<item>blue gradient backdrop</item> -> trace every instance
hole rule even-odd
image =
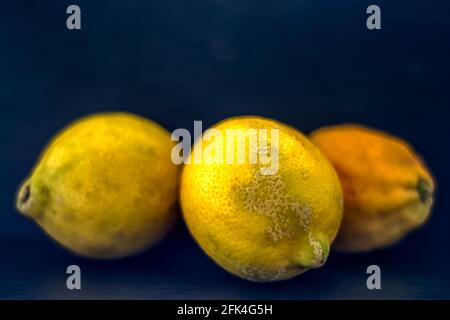
[[[268,1],[264,0],[66,1],[31,1],[14,0],[0,3],[0,298],[40,299],[45,298],[199,298],[308,299],[450,298],[449,164],[450,64],[450,7],[448,1],[330,1],[304,0]],[[263,115],[283,121],[308,132],[321,125],[346,122],[357,122],[389,131],[410,141],[424,157],[436,177],[438,186],[435,209],[429,223],[392,248],[367,254],[351,255],[332,253],[326,266],[289,281],[265,285],[246,282],[226,273],[205,256],[190,237],[182,224],[159,246],[137,257],[115,262],[97,262],[72,256],[51,241],[30,221],[19,216],[13,207],[16,187],[26,176],[50,137],[72,120],[91,113],[110,110],[126,110],[154,119],[170,130],[180,127],[191,129],[194,120],[202,120],[208,126],[226,117],[245,114]],[[78,264],[82,270],[82,291],[74,292],[65,289],[65,268],[70,264]],[[374,2],[382,8],[382,30],[371,32],[365,28],[365,8]],[[75,3],[82,8],[82,31],[70,31],[65,28],[66,6]],[[366,290],[366,266],[377,263],[382,269],[382,291]]]

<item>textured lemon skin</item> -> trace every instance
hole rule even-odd
[[[19,193],[17,206],[19,211],[35,220],[50,236],[65,247],[82,256],[109,259],[132,255],[153,245],[168,232],[176,215],[177,182],[180,169],[172,163],[170,156],[173,145],[168,132],[156,123],[134,115],[123,113],[105,113],[86,117],[73,123],[56,136],[46,148],[31,175],[24,183]]]
[[[230,272],[245,279],[262,282],[288,279],[309,269],[321,266],[326,260],[330,245],[337,233],[342,217],[343,196],[339,180],[332,166],[319,150],[298,131],[280,122],[258,117],[249,116],[232,118],[223,121],[213,127],[225,134],[225,129],[279,129],[279,171],[274,175],[261,175],[260,168],[266,166],[259,164],[185,164],[183,169],[180,196],[183,215],[190,232],[205,252],[217,263]],[[218,139],[203,140],[203,155],[210,144],[221,143]],[[225,152],[225,142],[220,147]],[[198,147],[198,141],[192,152]]]
[[[331,161],[340,177],[344,193],[344,216],[341,228],[333,247],[341,251],[367,251],[388,246],[396,242],[410,231],[423,224],[429,215],[432,206],[434,185],[433,178],[421,159],[407,142],[388,134],[361,126],[348,124],[322,128],[311,134],[311,139]]]

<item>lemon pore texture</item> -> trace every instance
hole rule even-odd
[[[310,268],[322,266],[327,258],[329,248],[337,233],[342,217],[343,198],[339,179],[332,166],[319,150],[298,131],[282,123],[269,119],[248,116],[227,119],[212,127],[222,133],[222,139],[204,134],[200,153],[198,141],[195,145],[189,163],[184,166],[181,185],[181,204],[184,217],[190,231],[203,250],[216,262],[230,272],[245,279],[264,282],[287,279],[301,273]],[[230,144],[225,137],[228,129],[249,132],[248,129],[265,130],[278,129],[278,145],[279,165],[275,174],[262,174],[269,165],[259,162],[250,164],[249,157],[251,147],[248,138],[245,145],[246,159],[245,163],[226,163],[226,153],[232,150],[237,154],[237,138]],[[203,154],[204,160],[215,155],[211,150],[222,151],[224,161],[204,161],[200,163],[194,159],[196,153]],[[270,134],[267,134],[269,148],[274,145]],[[258,144],[258,153],[267,150]]]

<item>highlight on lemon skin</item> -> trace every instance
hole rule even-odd
[[[17,209],[26,216],[32,219],[51,237],[66,248],[79,255],[94,258],[108,259],[124,257],[135,254],[152,246],[167,234],[176,218],[176,204],[178,189],[179,167],[172,163],[170,156],[173,145],[168,132],[156,123],[138,116],[126,113],[104,113],[85,117],[73,123],[56,135],[45,149],[30,176],[22,185],[17,195]]]
[[[226,131],[259,133],[278,129],[278,135],[267,135],[270,143],[263,150],[272,150],[275,136],[278,140],[278,168],[269,173],[265,169],[268,165],[258,162],[246,161],[242,163],[219,161],[188,162],[183,168],[180,193],[180,200],[184,219],[192,235],[206,254],[226,270],[244,279],[262,282],[282,280],[293,277],[309,269],[322,266],[327,258],[330,246],[336,236],[342,217],[343,196],[339,180],[334,168],[316,147],[301,133],[288,125],[266,118],[250,116],[227,119],[213,126],[216,132],[221,130],[224,134],[215,136],[226,137]],[[209,150],[216,150],[222,157],[231,150],[237,152],[238,140],[204,138],[194,145],[192,156],[201,153],[207,157]],[[250,146],[249,137],[244,136],[246,158],[254,148],[261,150],[258,146]],[[199,149],[199,142],[203,146]]]
[[[411,231],[421,226],[428,218],[432,208],[435,185],[432,175],[422,159],[406,141],[386,133],[358,125],[337,125],[319,129],[311,134],[311,140],[317,145],[333,164],[340,178],[344,194],[344,219],[334,246],[337,250],[362,252],[381,248],[394,244]]]

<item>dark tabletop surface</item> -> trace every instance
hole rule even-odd
[[[69,32],[65,26],[67,1],[2,1],[0,8],[0,299],[84,298],[193,299],[204,298],[289,299],[372,299],[389,298],[450,299],[449,167],[450,63],[450,25],[448,1],[376,1],[382,10],[382,30],[370,31],[365,28],[366,7],[373,2],[356,0],[340,1],[295,0],[279,1],[252,0],[76,1],[82,11],[82,30]],[[130,111],[151,118],[171,130],[182,127],[192,130],[193,120],[204,120],[204,127],[233,115],[253,114],[271,117],[295,126],[307,133],[324,124],[357,122],[388,131],[409,140],[426,160],[436,179],[438,187],[433,215],[427,224],[391,248],[364,254],[341,254],[332,252],[325,266],[288,281],[268,284],[251,283],[232,276],[214,264],[194,242],[181,222],[161,244],[138,256],[114,262],[99,262],[73,256],[53,243],[34,223],[18,215],[13,206],[17,186],[28,173],[48,139],[66,124],[83,115],[110,110]],[[66,290],[66,266],[78,264],[82,271],[82,291]],[[382,290],[368,290],[366,268],[373,263],[381,267]]]

